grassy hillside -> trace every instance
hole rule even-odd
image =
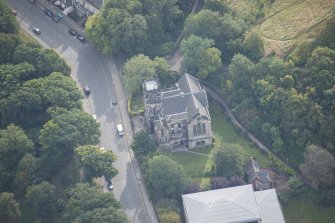
[[[268,54],[275,50],[277,55],[284,56],[294,51],[297,46],[311,42],[320,36],[332,22],[335,22],[335,0],[272,0],[265,4],[264,8],[265,16],[260,23],[253,28],[253,30],[259,33],[263,38],[265,45],[265,53]]]

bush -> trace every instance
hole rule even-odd
[[[291,176],[288,181],[288,186],[291,192],[291,193],[296,194],[298,194],[302,192],[303,188],[303,184],[301,180],[300,180],[298,176],[294,175],[295,176]]]
[[[211,188],[212,190],[217,189],[219,189],[229,187],[230,184],[228,180],[224,177],[212,177],[211,180]]]
[[[189,193],[195,193],[200,191],[200,184],[198,182],[192,181],[187,187],[186,192]]]

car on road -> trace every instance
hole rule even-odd
[[[33,27],[33,32],[38,35],[40,35],[41,34],[41,30],[39,28],[35,27]]]
[[[86,41],[85,37],[81,35],[77,35],[77,39],[82,42],[84,43]]]
[[[59,18],[55,16],[51,16],[52,19],[57,23],[61,22],[60,21],[60,19]]]
[[[71,29],[68,31],[70,35],[75,36],[77,36],[77,32],[73,29]]]
[[[114,187],[112,182],[111,180],[108,184],[107,189],[108,187],[108,190],[112,191]]]
[[[124,134],[124,132],[122,124],[117,124],[117,131],[119,136],[123,136]]]
[[[90,90],[89,86],[85,85],[83,88],[84,94],[88,96],[89,94],[90,96]]]
[[[51,11],[49,9],[45,8],[44,11],[44,12],[47,16],[52,17],[53,15]]]

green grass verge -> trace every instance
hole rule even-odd
[[[317,197],[317,193],[309,191],[300,196],[292,198],[288,203],[283,206],[285,219],[287,223],[330,223],[335,221],[335,207],[324,207],[316,205],[314,201]]]
[[[20,29],[19,32],[19,36],[22,42],[27,43],[33,43],[38,44],[38,42],[27,33],[24,30]]]

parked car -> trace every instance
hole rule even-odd
[[[82,35],[77,35],[77,39],[82,42],[84,43],[86,41],[85,37],[81,36]]]
[[[49,9],[45,8],[44,11],[44,12],[47,16],[52,17],[53,16],[51,11]]]
[[[33,27],[33,32],[38,35],[40,35],[41,34],[41,30],[39,28],[35,27]]]
[[[117,131],[119,136],[123,136],[124,134],[124,132],[122,124],[117,124]]]
[[[111,180],[108,184],[108,190],[112,191],[114,187],[112,182]]]
[[[89,94],[90,96],[90,89],[86,84],[83,88],[84,94],[88,96]]]
[[[75,36],[77,36],[77,32],[73,29],[71,29],[68,31],[70,35]]]
[[[55,22],[59,23],[60,21],[60,19],[58,17],[54,16],[51,17]]]

